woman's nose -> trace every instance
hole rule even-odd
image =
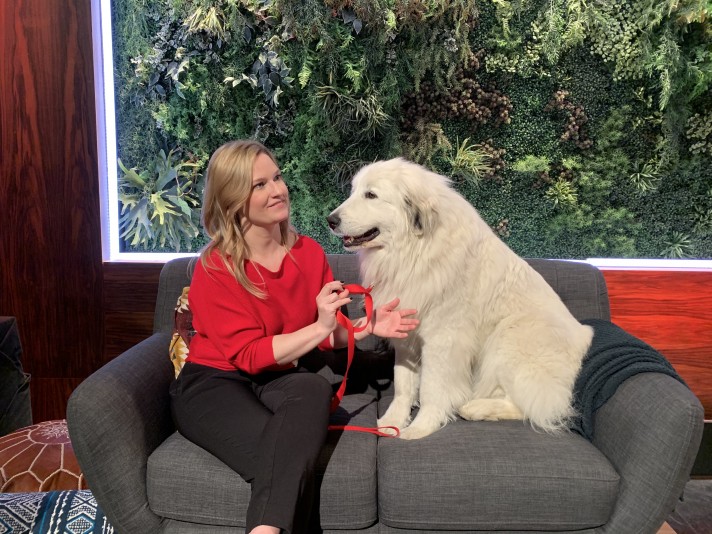
[[[286,186],[283,181],[272,181],[268,183],[270,183],[270,187],[269,191],[271,196],[283,196],[287,190]]]

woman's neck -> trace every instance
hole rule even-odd
[[[256,226],[251,226],[244,232],[244,237],[250,251],[250,256],[269,256],[279,250],[283,249],[282,235],[278,224],[273,227],[268,228]]]
[[[256,263],[274,272],[278,271],[289,249],[293,243],[292,235],[288,237],[287,243],[282,243],[281,231],[278,224],[274,229],[252,226],[245,233],[245,240],[249,248],[249,255],[247,258],[250,262]]]

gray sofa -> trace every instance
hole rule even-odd
[[[541,434],[522,422],[472,422],[459,420],[422,440],[406,441],[353,432],[331,432],[320,461],[318,519],[324,532],[344,533],[455,532],[563,532],[620,534],[655,533],[672,511],[689,476],[702,434],[704,412],[697,398],[681,383],[664,374],[642,373],[626,380],[595,416],[595,436],[591,442],[574,433],[560,436]],[[242,532],[250,486],[218,460],[177,433],[171,420],[168,390],[174,371],[167,352],[174,321],[174,307],[183,287],[189,284],[190,261],[182,259],[168,262],[162,270],[155,312],[154,334],[96,371],[76,389],[69,400],[67,416],[73,446],[93,494],[118,533],[143,534],[154,532],[219,534]],[[333,417],[335,423],[373,426],[391,399],[392,354],[372,340],[359,347],[345,399]],[[588,264],[555,260],[528,260],[554,288],[577,318],[609,319],[608,295],[602,273]],[[357,257],[346,254],[329,256],[336,278],[349,283],[358,281]],[[309,363],[337,383],[345,355],[325,354]]]

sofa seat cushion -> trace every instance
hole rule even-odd
[[[570,433],[556,436],[533,430],[529,425],[520,421],[474,422],[458,419],[437,432],[419,440],[380,440],[378,455],[379,520],[389,527],[412,529],[471,530],[532,530],[565,531],[597,527],[606,523],[611,514],[618,494],[619,476],[607,459],[588,441],[577,434]],[[391,399],[383,399],[379,408],[382,414]]]
[[[157,515],[175,520],[214,525],[244,527],[246,511],[250,496],[250,485],[222,462],[176,432],[158,447],[148,459],[147,474],[147,491],[150,508]],[[362,529],[377,522],[377,483],[376,466],[377,438],[371,434],[347,431],[330,431],[317,465],[317,483],[320,487],[320,520],[323,528]],[[332,424],[372,427],[376,425],[377,407],[374,397],[369,394],[345,395],[331,419]]]

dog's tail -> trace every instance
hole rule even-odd
[[[527,404],[522,406],[525,419],[529,421],[535,429],[552,434],[560,433],[568,430],[576,414],[572,402],[571,390],[561,385],[549,385],[526,399]]]
[[[580,369],[581,362],[590,344],[592,337],[592,329],[582,326],[578,336],[570,336],[566,341],[567,346],[566,357],[548,358],[542,354],[532,359],[529,364],[519,368],[512,378],[513,383],[508,392],[512,397],[513,402],[520,408],[526,418],[536,428],[549,433],[557,433],[569,429],[573,420],[577,415],[574,405],[573,386]],[[532,363],[546,361],[547,365],[541,366]],[[550,354],[551,349],[542,351]]]

